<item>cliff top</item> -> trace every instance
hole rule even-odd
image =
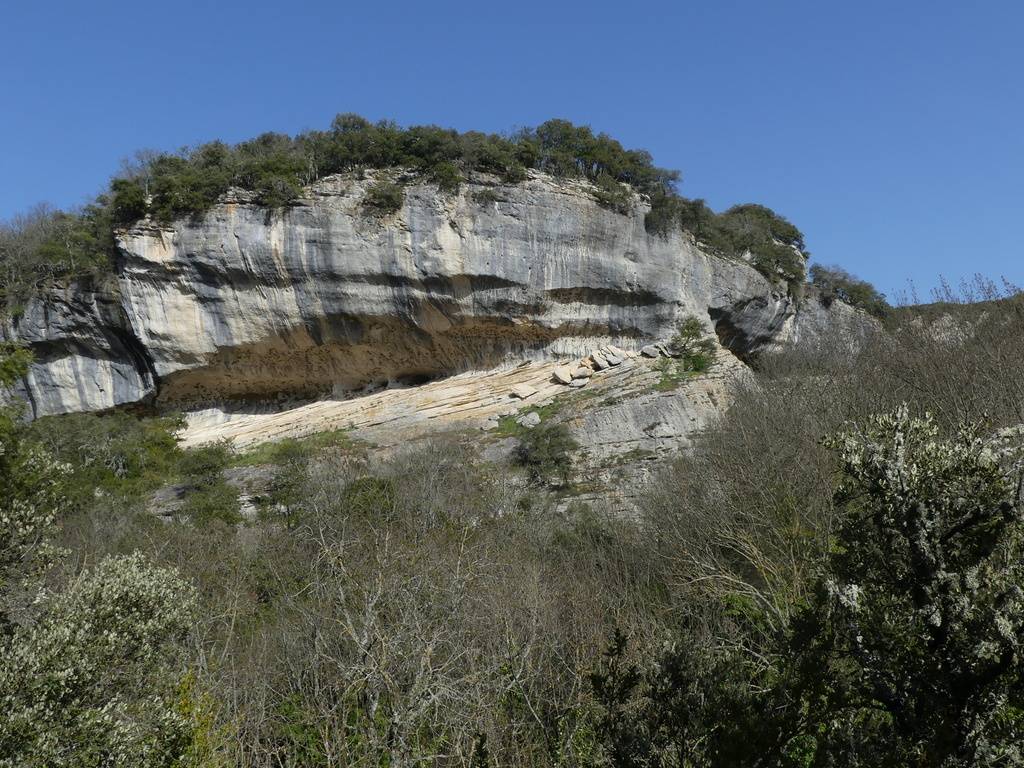
[[[42,287],[92,274],[113,272],[118,249],[114,231],[148,216],[159,223],[200,216],[233,188],[249,191],[256,203],[275,210],[293,205],[315,181],[342,172],[359,174],[368,169],[403,168],[410,173],[371,186],[365,200],[366,215],[388,216],[402,206],[405,184],[416,180],[434,184],[442,194],[453,194],[464,182],[489,176],[509,185],[522,182],[530,169],[559,178],[589,180],[598,203],[611,210],[628,214],[637,192],[651,203],[644,222],[652,235],[664,235],[677,228],[689,230],[710,249],[726,255],[749,255],[754,266],[771,280],[798,283],[804,279],[805,248],[802,234],[794,225],[764,206],[746,203],[717,215],[700,200],[685,199],[676,191],[680,172],[656,166],[648,151],[626,148],[610,136],[558,119],[505,136],[427,126],[403,128],[390,121],[372,123],[356,115],[338,115],[327,131],[309,131],[294,137],[270,132],[233,146],[217,140],[173,153],[139,153],[121,174],[112,179],[106,191],[79,211],[67,212],[41,207],[0,226],[0,286],[5,312],[14,313]]]

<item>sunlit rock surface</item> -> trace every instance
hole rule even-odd
[[[716,326],[725,346],[741,357],[799,338],[802,315],[786,294],[741,260],[729,260],[704,252],[685,232],[659,238],[645,231],[646,202],[638,197],[629,216],[599,207],[587,183],[556,180],[535,172],[521,184],[465,183],[457,194],[444,194],[428,183],[407,186],[403,208],[385,218],[369,214],[361,204],[373,173],[361,178],[337,176],[318,181],[293,207],[273,213],[253,203],[247,193],[235,192],[202,217],[163,226],[145,220],[121,235],[116,282],[102,292],[71,287],[30,303],[22,316],[7,323],[4,335],[29,342],[37,359],[22,386],[36,416],[140,404],[192,409],[211,403],[313,397],[391,381],[413,383],[516,361],[578,356],[606,342],[635,350],[654,339],[670,337],[678,320],[691,313]],[[812,326],[826,326],[835,311],[815,308]]]

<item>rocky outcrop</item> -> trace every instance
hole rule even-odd
[[[452,195],[425,184],[408,185],[401,210],[384,218],[368,214],[362,203],[373,177],[330,177],[317,182],[293,207],[273,213],[259,206],[246,193],[233,193],[200,218],[161,226],[147,220],[120,234],[116,286],[104,293],[74,287],[32,302],[22,317],[5,328],[5,335],[29,342],[37,358],[23,386],[37,415],[147,403],[178,408],[231,400],[310,396],[391,381],[418,382],[463,371],[490,368],[509,360],[579,357],[610,343],[634,350],[654,339],[669,337],[680,318],[691,313],[717,323],[720,337],[732,334],[742,352],[777,343],[799,325],[797,306],[749,265],[705,253],[683,232],[664,237],[648,235],[643,224],[648,205],[638,197],[629,216],[600,207],[587,183],[559,181],[535,172],[523,184],[469,183]]]
[[[156,381],[148,355],[132,330],[120,303],[116,288],[98,288],[83,284],[76,284],[64,289],[51,291],[44,300],[31,300],[22,314],[6,321],[2,327],[3,338],[19,340],[29,345],[34,355],[34,361],[27,375],[13,393],[28,402],[33,416],[76,411],[102,410],[117,406],[143,402],[156,395]]]
[[[761,354],[778,352],[790,347],[845,344],[853,348],[861,344],[868,336],[882,328],[878,321],[863,311],[836,300],[824,299],[813,287],[805,286],[807,293],[798,300],[778,292],[742,299],[729,306],[709,307],[709,314],[721,344],[742,360],[749,361]]]

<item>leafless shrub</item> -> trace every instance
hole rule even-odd
[[[826,550],[838,519],[832,500],[838,471],[832,458],[819,441],[848,422],[859,422],[907,401],[915,413],[931,412],[948,434],[964,423],[986,420],[994,429],[1024,423],[1024,300],[1018,295],[991,305],[941,311],[900,309],[885,333],[874,335],[857,354],[838,353],[842,345],[825,342],[816,350],[801,350],[765,362],[756,383],[739,392],[729,414],[698,440],[691,454],[678,458],[649,493],[645,511],[646,524],[662,558],[669,564],[677,597],[674,603],[688,610],[723,611],[721,601],[727,597],[726,613],[733,617],[756,614],[766,635],[787,624],[792,608],[805,596],[819,555]],[[727,637],[728,620],[718,628]]]

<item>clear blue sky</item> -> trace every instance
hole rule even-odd
[[[310,1],[106,2],[8,2],[0,19],[0,220],[41,201],[74,206],[100,190],[123,158],[142,148],[172,149],[214,138],[236,141],[270,130],[289,132],[326,127],[336,112],[498,132],[556,117],[568,118],[652,152],[657,163],[683,171],[682,193],[707,199],[716,210],[738,202],[762,202],[800,226],[817,261],[842,264],[892,294],[912,279],[925,294],[941,273],[953,280],[978,272],[1024,284],[1024,247],[1016,230],[1024,215],[1024,6],[1020,2],[868,1],[609,3],[591,1],[449,2]]]

